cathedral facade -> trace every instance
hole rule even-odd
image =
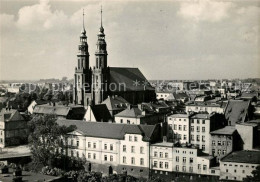
[[[73,99],[75,104],[82,105],[86,106],[91,105],[99,104],[103,101],[109,96],[117,95],[121,96],[127,100],[130,104],[135,104],[143,102],[147,102],[155,100],[155,90],[151,86],[147,80],[138,68],[109,67],[107,63],[107,45],[105,39],[104,29],[102,23],[102,10],[101,13],[101,25],[99,29],[98,38],[96,46],[95,57],[95,65],[92,70],[89,64],[89,56],[86,31],[84,24],[84,12],[83,15],[83,28],[81,32],[80,38],[80,42],[78,46],[77,62],[77,66],[75,69],[74,80],[74,84]]]

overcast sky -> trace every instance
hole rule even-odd
[[[0,29],[1,33],[0,46],[0,79],[29,79],[73,77],[75,67],[77,63],[77,47],[82,26],[82,8],[86,9],[85,23],[88,39],[90,58],[90,64],[94,65],[94,54],[97,35],[100,25],[100,6],[103,5],[103,23],[105,31],[108,50],[108,65],[120,67],[138,67],[148,79],[208,79],[260,77],[260,1],[212,1],[207,0],[185,1],[126,1],[93,1],[79,0],[75,1],[47,0],[33,1],[15,0],[1,0],[0,13]]]

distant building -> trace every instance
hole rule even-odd
[[[224,114],[227,103],[228,102],[199,102],[201,103],[195,102],[190,102],[186,104],[186,109],[185,107],[186,113],[195,112],[206,112],[210,114],[214,112],[221,114]]]
[[[9,146],[14,146],[23,144],[27,143],[28,131],[27,122],[17,110],[6,108],[7,109],[2,109],[0,113],[0,148],[3,148]]]
[[[114,118],[114,115],[122,111],[127,108],[127,107],[130,103],[123,98],[123,97],[115,95],[116,96],[108,96],[108,98],[104,100],[101,104],[105,104],[107,107],[112,117],[113,116]]]
[[[55,103],[51,103],[42,105],[37,105],[34,107],[33,114],[41,115],[48,114],[53,114],[57,116],[58,118],[69,119],[73,119],[82,120],[85,114],[85,109],[83,106],[73,105],[67,105],[69,106],[62,105],[58,105],[54,102]]]
[[[88,106],[86,112],[84,116],[84,120],[90,122],[112,122],[112,120],[113,120],[111,115],[105,104],[98,104],[100,105]]]
[[[241,146],[241,140],[239,135],[237,131],[235,126],[226,126],[226,127],[210,132],[211,136],[210,141],[211,141],[210,150],[210,155],[215,156],[216,156],[217,160],[217,162],[223,157],[232,152],[236,150],[242,149]]]
[[[223,180],[230,180],[241,181],[248,176],[252,176],[252,172],[259,164],[260,166],[260,151],[254,151],[242,150],[244,151],[239,151],[233,152],[228,155],[220,160],[220,179]]]

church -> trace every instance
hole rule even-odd
[[[87,38],[84,22],[84,11],[83,14],[83,26],[80,37],[80,42],[78,46],[77,62],[78,62],[76,69],[75,67],[73,95],[74,104],[82,105],[86,106],[99,104],[103,101],[110,96],[120,96],[127,100],[130,104],[135,104],[143,102],[149,102],[155,100],[156,96],[155,94],[155,90],[150,84],[142,73],[138,68],[124,67],[109,67],[108,62],[107,43],[106,45],[104,30],[102,22],[102,9],[101,12],[101,25],[98,32],[97,39],[95,55],[95,65],[92,69],[89,64],[89,56]]]

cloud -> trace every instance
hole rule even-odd
[[[179,16],[183,17],[184,18],[193,20],[197,22],[203,21],[214,22],[218,22],[228,17],[230,9],[234,6],[234,4],[230,2],[225,2],[209,0],[199,0],[195,2],[185,2],[181,3],[179,11],[177,12]]]

